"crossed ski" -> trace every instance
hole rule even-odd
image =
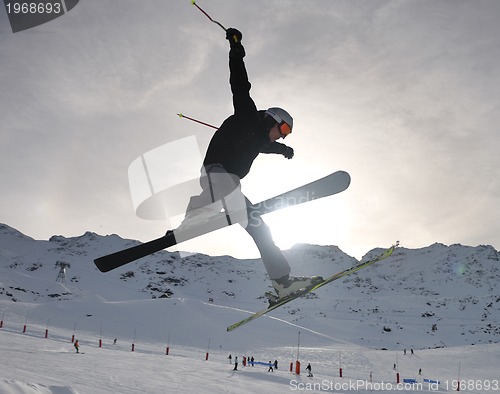
[[[220,216],[187,231],[169,231],[166,235],[148,242],[141,244],[104,256],[95,259],[94,263],[100,271],[105,272],[115,269],[138,259],[159,251],[173,246],[179,243],[208,233],[222,228],[228,226],[227,218],[225,214],[221,214]],[[320,179],[286,192],[253,205],[248,209],[262,215],[288,207],[311,201],[339,193],[347,189],[350,183],[350,177],[348,173],[343,171],[337,171]],[[237,212],[234,217],[242,217],[246,218],[247,212]]]
[[[307,288],[302,289],[287,297],[281,300],[279,300],[274,304],[265,309],[255,313],[246,318],[239,321],[227,327],[227,331],[231,331],[276,309],[290,302],[299,297],[301,297],[313,292],[323,286],[327,284],[351,274],[369,266],[375,263],[385,259],[390,256],[399,244],[399,241],[397,243],[376,256],[366,261],[341,271],[327,278],[322,281]]]

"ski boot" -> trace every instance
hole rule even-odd
[[[281,278],[273,280],[272,281],[273,286],[277,294],[270,292],[266,292],[265,295],[268,299],[269,305],[272,306],[284,299],[292,296],[299,292],[304,291],[323,281],[323,278],[320,276],[306,277],[291,277],[287,275]]]

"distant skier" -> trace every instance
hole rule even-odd
[[[311,364],[309,363],[307,367],[306,366],[306,371],[308,371],[308,377],[313,377]]]
[[[274,369],[277,370],[278,368],[278,360],[275,360],[274,363]]]
[[[256,244],[272,284],[280,299],[310,285],[322,278],[293,277],[289,276],[291,269],[281,250],[274,243],[270,230],[257,212],[251,209],[252,203],[240,192],[240,180],[248,174],[253,162],[260,153],[270,153],[281,154],[289,160],[294,156],[294,150],[290,147],[275,141],[292,133],[293,119],[285,109],[275,107],[259,111],[250,95],[251,87],[243,59],[245,55],[245,50],[241,43],[242,35],[237,29],[228,28],[225,36],[230,45],[229,58],[230,84],[233,97],[234,114],[226,119],[212,137],[208,147],[201,172],[200,184],[203,190],[200,195],[191,197],[184,220],[176,230],[187,230],[207,221],[224,210],[229,221],[233,222],[230,215],[247,209],[245,228]],[[235,221],[242,221],[241,217]]]
[[[76,353],[79,353],[79,342],[77,339],[74,343],[74,348],[76,349]]]
[[[238,358],[236,355],[234,361],[234,366],[233,370],[235,371],[239,370],[237,369],[238,365]]]
[[[269,365],[268,372],[274,372],[273,366],[274,364],[270,361],[269,360]]]

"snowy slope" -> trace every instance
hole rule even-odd
[[[296,349],[284,347],[260,349],[253,354],[258,361],[279,360],[279,370],[267,373],[269,367],[261,365],[242,367],[241,362],[243,354],[237,352],[240,362],[239,371],[234,371],[227,359],[229,349],[212,350],[205,362],[205,352],[195,348],[174,347],[168,356],[152,347],[141,348],[133,352],[119,343],[98,348],[84,342],[80,349],[85,354],[77,355],[72,351],[71,344],[61,339],[45,339],[0,330],[0,357],[3,363],[0,373],[0,394],[62,394],[211,393],[236,393],[248,392],[266,394],[297,392],[335,392],[346,393],[355,390],[361,393],[377,392],[383,394],[396,391],[417,392],[445,392],[456,388],[460,368],[461,391],[466,393],[477,392],[489,393],[498,391],[498,367],[500,348],[498,344],[418,351],[412,356],[400,353],[379,351],[344,345],[340,347],[302,347],[300,354],[302,373],[298,375],[289,372],[289,362],[295,362]],[[309,361],[312,365],[314,377],[309,379],[304,370]],[[403,379],[417,379],[422,386],[404,385]],[[440,385],[432,387],[423,379],[440,380]],[[339,377],[339,359],[343,369],[343,378]],[[400,374],[400,386],[396,382],[396,373]],[[397,362],[399,367],[396,372],[392,365]],[[422,375],[418,375],[418,369],[422,369]]]
[[[237,260],[228,256],[214,257],[196,254],[183,258],[177,253],[161,252],[106,274],[100,273],[91,262],[95,257],[137,243],[114,235],[105,237],[90,233],[74,238],[55,236],[48,241],[36,241],[3,224],[0,228],[0,298],[4,313],[16,315],[16,309],[28,309],[33,323],[45,323],[51,313],[54,326],[62,310],[81,309],[82,327],[101,326],[108,331],[122,330],[149,319],[145,304],[156,310],[154,317],[165,327],[171,326],[183,331],[183,324],[192,318],[203,319],[207,327],[213,327],[214,335],[225,337],[224,327],[241,318],[249,311],[259,310],[267,304],[262,294],[270,287],[260,260]],[[398,249],[390,259],[323,288],[307,300],[301,299],[271,314],[290,323],[326,334],[334,327],[337,338],[375,348],[397,348],[401,346],[424,348],[498,342],[500,337],[500,296],[496,288],[500,278],[500,254],[490,246],[469,247],[465,246],[436,244],[418,250]],[[328,275],[353,265],[357,261],[334,246],[298,245],[285,252],[296,275]],[[65,284],[55,282],[60,268],[55,264],[62,261],[69,263]],[[247,335],[259,329],[262,322],[256,321],[241,329]],[[125,309],[112,321],[107,319],[112,309]],[[133,301],[134,306],[124,305],[123,301]],[[130,322],[125,319],[126,311],[130,311]],[[60,322],[72,327],[74,322]]]
[[[0,225],[0,356],[3,367],[0,373],[0,393],[22,392],[77,393],[137,392],[133,377],[125,374],[137,370],[136,380],[153,374],[156,378],[143,387],[144,392],[157,392],[167,381],[184,386],[187,373],[192,384],[185,390],[164,392],[231,392],[227,380],[236,378],[227,367],[227,354],[254,355],[260,362],[278,359],[287,367],[296,357],[298,339],[301,344],[301,359],[313,362],[319,375],[332,380],[340,364],[355,378],[364,378],[375,370],[378,381],[394,379],[393,363],[397,363],[402,375],[414,377],[417,370],[436,371],[440,379],[456,379],[459,359],[473,379],[492,380],[498,373],[500,326],[500,296],[497,289],[500,276],[500,253],[490,246],[434,245],[416,250],[398,248],[391,258],[323,288],[307,299],[300,299],[231,333],[225,331],[226,326],[265,306],[263,295],[269,284],[260,260],[237,260],[228,256],[214,257],[196,254],[183,258],[178,254],[163,251],[109,273],[100,273],[92,262],[94,258],[136,243],[115,235],[105,236],[89,233],[73,238],[54,236],[48,241],[35,240],[5,225]],[[294,273],[328,275],[353,265],[357,261],[334,246],[297,245],[286,252]],[[288,392],[294,375],[282,371],[271,376],[262,368],[244,376],[234,388],[252,384],[261,392]],[[70,340],[73,334],[79,339],[88,361],[62,359],[72,352]],[[113,371],[105,374],[105,381],[98,383],[98,365],[113,365]],[[58,262],[68,263],[65,283],[56,282],[60,268]],[[402,355],[405,348],[418,350],[413,358]],[[92,384],[79,376],[80,371],[91,377]],[[212,355],[208,364],[203,362],[207,349]],[[172,348],[171,358],[165,359],[166,346]],[[126,382],[116,392],[117,382]],[[48,373],[47,368],[62,371]]]

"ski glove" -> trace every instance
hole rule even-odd
[[[283,156],[288,159],[292,159],[294,155],[294,151],[293,148],[286,146],[284,151]]]
[[[244,48],[241,43],[242,37],[241,32],[236,29],[232,28],[228,28],[226,31],[226,39],[229,41],[231,49],[230,50],[230,57],[235,58],[244,58],[246,53]]]
[[[229,41],[232,47],[235,44],[241,44],[242,37],[242,33],[238,30],[234,28],[228,28],[226,31],[226,39],[229,40]]]

